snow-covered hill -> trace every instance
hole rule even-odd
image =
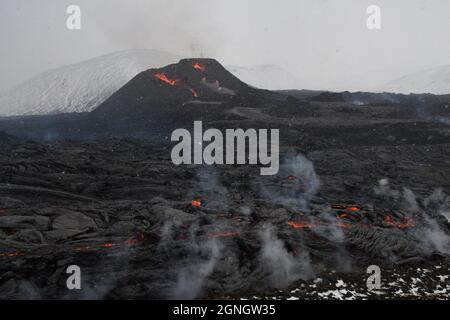
[[[0,95],[0,116],[80,112],[91,111],[104,101],[140,72],[150,68],[159,67],[178,62],[180,57],[164,52],[144,49],[140,50],[131,50],[116,52],[72,65],[62,67],[45,72],[31,79]]]
[[[446,65],[414,73],[392,81],[388,83],[380,89],[384,91],[409,94],[410,93],[422,93],[445,94],[450,94],[450,65]]]
[[[310,85],[305,82],[281,67],[274,65],[260,65],[258,66],[245,67],[239,66],[227,66],[226,69],[244,82],[252,86],[263,89],[275,90],[290,89],[309,89]]]

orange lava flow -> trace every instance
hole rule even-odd
[[[393,217],[389,215],[386,215],[384,218],[384,222],[389,225],[402,229],[413,227],[414,227],[414,225],[412,217],[405,217],[404,221],[402,222],[395,221]]]
[[[73,248],[74,251],[85,252],[89,251],[93,251],[106,248],[108,249],[111,248],[120,247],[124,245],[127,246],[134,246],[146,240],[146,238],[145,234],[141,233],[136,237],[130,238],[126,240],[122,243],[114,243],[110,242],[91,246],[88,245],[84,246],[78,246]]]
[[[24,254],[22,254],[18,252],[10,252],[6,253],[0,253],[0,257],[15,257],[23,255]]]
[[[210,239],[218,238],[231,237],[235,237],[241,235],[238,232],[230,231],[226,232],[222,232],[209,234],[207,237]]]
[[[179,86],[188,89],[195,98],[199,97],[199,94],[192,88],[183,83],[182,82],[181,80],[177,79],[172,79],[168,77],[165,73],[157,73],[153,76],[156,78],[172,86]]]
[[[125,241],[124,244],[128,246],[133,246],[138,244],[146,240],[146,237],[144,233],[139,233],[138,237],[136,238],[130,238]]]
[[[188,87],[188,88],[191,92],[192,94],[195,98],[199,97],[199,94],[192,88]]]
[[[201,200],[192,200],[191,203],[192,206],[197,207],[201,207],[202,204]]]
[[[172,86],[173,86],[180,82],[179,81],[178,79],[171,79],[164,73],[158,73],[154,75],[155,77],[156,78]]]
[[[114,243],[103,243],[105,244],[101,244],[100,247],[109,248],[116,246]]]
[[[361,211],[361,207],[357,206],[358,205],[340,204],[332,204],[331,207],[333,209],[344,210],[348,210],[353,212],[357,212]]]
[[[203,65],[198,62],[196,62],[193,64],[193,68],[203,72],[206,71],[206,66]]]
[[[296,221],[290,220],[292,221],[288,221],[288,224],[294,228],[297,229],[307,228],[311,228],[314,226],[310,223],[305,221]]]

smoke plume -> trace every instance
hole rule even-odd
[[[276,235],[272,225],[267,225],[260,231],[259,235],[262,243],[261,254],[261,261],[270,274],[270,278],[274,287],[280,287],[285,286],[294,281],[300,279],[306,279],[312,276],[313,274],[311,263],[308,252],[302,252],[296,256],[286,250],[284,244]]]

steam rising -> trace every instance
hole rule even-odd
[[[197,172],[197,183],[193,187],[192,193],[194,198],[198,197],[207,199],[206,207],[213,209],[221,209],[226,210],[228,207],[228,201],[229,193],[226,187],[222,184],[220,173],[216,167],[210,166],[202,166]]]
[[[312,277],[313,273],[308,252],[302,252],[297,256],[295,256],[286,250],[284,244],[276,235],[272,225],[267,225],[259,233],[262,244],[261,253],[261,261],[270,274],[270,278],[274,287],[280,287],[285,286],[294,281],[300,279],[306,279]]]
[[[378,186],[375,186],[374,189],[375,194],[381,196],[386,196],[390,197],[394,199],[398,199],[400,196],[400,192],[391,188],[390,183],[388,179],[381,179],[378,184]]]
[[[392,189],[387,179],[382,179],[374,190],[377,195],[390,197],[399,202],[402,210],[411,214],[415,214],[417,222],[413,232],[413,235],[424,251],[430,253],[434,251],[447,254],[450,253],[450,237],[444,229],[446,224],[449,227],[447,215],[450,207],[450,199],[441,188],[437,189],[430,195],[421,201],[417,199],[417,197],[412,190],[404,187],[402,192]]]
[[[170,298],[179,299],[194,299],[200,294],[206,279],[213,271],[220,256],[220,246],[215,240],[211,240],[204,243],[193,243],[192,254],[187,262],[188,266],[187,266],[180,270],[177,276],[177,280],[175,286],[170,294]]]
[[[309,204],[311,200],[320,188],[320,181],[315,171],[313,163],[300,154],[287,154],[282,161],[279,172],[276,177],[271,179],[288,179],[288,177],[292,177],[281,189],[277,187],[275,182],[267,184],[262,181],[259,186],[260,191],[264,197],[271,199],[274,203],[283,205],[297,209],[308,210]]]

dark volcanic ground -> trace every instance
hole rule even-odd
[[[309,299],[344,298],[420,298],[449,299],[450,209],[450,110],[448,97],[288,92],[273,93],[250,88],[221,73],[220,67],[213,64],[214,73],[206,74],[208,84],[220,75],[233,95],[197,82],[203,74],[188,74],[170,103],[184,113],[171,123],[174,110],[160,107],[157,118],[161,125],[144,125],[155,101],[148,96],[145,104],[136,103],[140,121],[134,138],[116,134],[109,124],[116,123],[122,131],[126,126],[120,105],[129,103],[129,97],[138,97],[155,71],[143,73],[116,94],[92,115],[45,118],[44,124],[35,117],[1,122],[0,129],[23,137],[18,138],[5,133],[0,138],[0,204],[0,298],[122,298],[293,298]],[[170,159],[171,145],[168,140],[170,130],[177,127],[192,128],[194,120],[202,119],[207,128],[280,128],[282,168],[277,176],[259,176],[259,166],[174,166]],[[64,134],[89,123],[99,123],[95,131],[109,127],[108,133],[86,140],[49,139],[47,129],[49,121],[61,130],[55,133],[58,137],[74,137]],[[83,291],[69,291],[66,287],[66,267],[74,263],[82,268]],[[367,269],[371,265],[381,266],[382,288],[374,292],[366,289]],[[190,62],[172,67],[165,72],[185,73]],[[191,97],[187,86],[200,92],[200,97]],[[28,125],[35,141],[26,140]],[[198,103],[203,95],[208,104]]]

